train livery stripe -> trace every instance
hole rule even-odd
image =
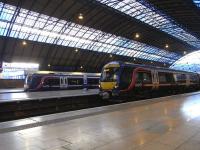
[[[147,71],[144,69],[139,67],[139,68],[134,69],[132,75],[132,79],[131,83],[127,89],[121,90],[121,92],[125,92],[129,91],[133,89],[136,83],[136,73],[139,71]]]

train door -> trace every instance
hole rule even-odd
[[[87,75],[85,73],[83,76],[83,88],[88,88],[88,86]]]
[[[60,79],[60,88],[62,89],[67,88],[67,77],[65,76],[61,76]]]
[[[186,87],[189,87],[190,85],[190,75],[188,73],[186,76]]]
[[[153,87],[151,88],[154,90],[158,89],[159,84],[158,81],[158,72],[155,70],[151,70],[152,78]]]

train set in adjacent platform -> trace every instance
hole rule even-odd
[[[93,88],[98,88],[100,75],[99,73],[91,73],[71,72],[53,72],[39,71],[41,72],[34,73],[27,76],[25,80],[24,89],[26,91],[35,91],[50,90],[54,90],[73,89],[79,89],[88,88],[86,89]]]
[[[100,95],[105,99],[114,97],[116,99],[119,97],[134,97],[138,95],[144,95],[151,98],[153,94],[165,93],[170,94],[182,93],[188,91],[194,91],[200,89],[200,78],[199,74],[195,73],[180,71],[164,68],[155,67],[128,63],[118,62],[110,62],[103,67],[100,80]]]

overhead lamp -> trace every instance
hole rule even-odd
[[[137,32],[135,35],[135,39],[136,37],[138,39],[140,36],[139,32],[138,34]]]
[[[27,43],[28,42],[24,41],[23,40],[22,45],[26,46],[24,45],[27,45]]]
[[[82,13],[80,13],[78,17],[79,20],[83,20],[84,18]]]
[[[79,67],[82,69],[83,69],[83,66]]]
[[[113,57],[111,53],[109,57],[112,58]]]
[[[151,60],[151,64],[153,64],[153,62]]]
[[[49,67],[52,65],[48,64],[48,68]]]
[[[169,48],[169,45],[167,44],[165,44],[165,48]]]
[[[77,53],[79,51],[76,47],[75,52]]]
[[[188,53],[186,52],[185,50],[183,53],[184,55]]]
[[[164,66],[166,66],[166,64],[164,62]]]

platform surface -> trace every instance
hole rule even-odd
[[[62,150],[88,150],[92,149],[99,150],[200,150],[200,92],[195,93],[192,93],[166,97],[146,100],[147,101],[131,102],[127,103],[88,109],[51,115],[36,117],[15,121],[6,122],[0,124],[0,150]]]
[[[54,91],[50,91],[32,92],[22,92],[16,93],[18,92],[10,93],[0,93],[0,103],[10,102],[17,101],[24,101],[28,100],[43,99],[56,98],[69,97],[80,96],[93,95],[97,95],[99,91],[98,89],[93,89],[85,90],[81,89],[79,90],[66,90]]]
[[[3,93],[1,94],[6,93],[17,93],[24,92],[24,89],[22,88],[12,88],[8,89],[0,89],[0,94]]]

